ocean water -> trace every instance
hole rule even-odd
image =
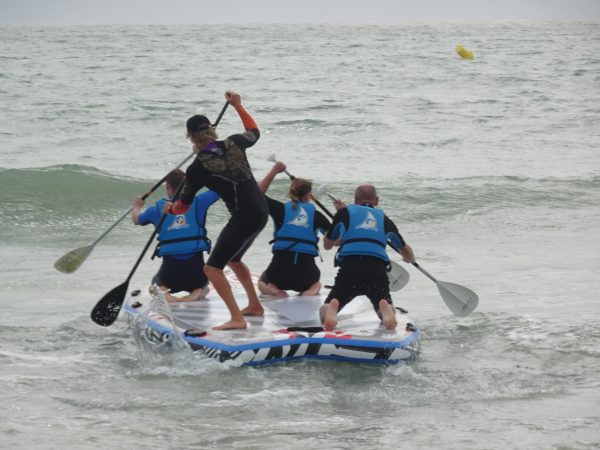
[[[600,449],[600,115],[600,23],[455,23],[352,26],[319,25],[213,26],[0,27],[0,363],[0,437],[3,447],[14,449],[183,448],[303,449],[307,448]],[[258,179],[270,169],[270,154],[287,163],[290,173],[310,178],[334,195],[349,200],[357,183],[372,182],[378,187],[382,206],[414,249],[420,264],[438,278],[467,286],[479,293],[480,307],[468,318],[453,317],[430,280],[410,267],[411,283],[393,298],[417,318],[423,333],[420,356],[407,365],[385,367],[310,361],[253,368],[227,366],[183,350],[158,354],[139,349],[123,319],[104,329],[89,320],[90,310],[105,293],[125,280],[151,231],[124,221],[101,241],[78,271],[67,276],[54,270],[53,261],[71,249],[90,244],[128,208],[134,195],[140,195],[192,151],[184,136],[186,118],[198,112],[214,119],[224,104],[223,91],[237,90],[262,130],[261,140],[248,153]],[[270,223],[247,255],[246,262],[255,273],[264,270],[270,258]],[[160,263],[145,258],[130,285],[144,288]],[[215,206],[209,214],[208,232],[215,237],[228,217],[223,206]],[[227,110],[219,127],[221,137],[242,130],[237,114]],[[326,285],[334,279],[333,255],[325,252],[321,269]],[[271,196],[283,199],[289,182],[283,176],[272,183]],[[475,51],[474,61],[461,60],[453,51],[457,43]]]

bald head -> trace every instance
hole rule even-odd
[[[355,204],[361,205],[369,203],[372,206],[377,206],[378,200],[377,192],[374,186],[370,184],[361,184],[356,188],[355,193]]]

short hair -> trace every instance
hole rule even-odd
[[[185,173],[180,169],[174,169],[173,171],[169,172],[165,178],[166,183],[169,188],[173,190],[176,190],[179,186],[185,177]]]
[[[373,185],[369,184],[361,184],[356,188],[355,193],[355,204],[371,203],[378,198],[376,189]]]

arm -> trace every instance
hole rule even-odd
[[[246,130],[258,130],[258,126],[248,112],[244,108],[241,103],[241,98],[239,94],[230,90],[225,93],[226,100],[235,108],[239,115]]]
[[[413,251],[410,245],[406,244],[405,245],[400,251],[400,253],[403,257],[403,260],[408,263],[412,264],[416,262],[415,256]]]
[[[320,211],[316,211],[315,216],[315,232],[318,233],[320,232],[321,234],[325,235],[325,234],[331,225],[329,221]]]
[[[205,176],[204,174],[202,165],[197,158],[196,158],[186,170],[186,175],[184,181],[184,186],[178,200],[171,205],[168,203],[163,211],[166,213],[175,214],[184,214],[188,210],[195,198],[196,193],[204,186],[202,179],[203,180]]]
[[[331,225],[328,230],[324,238],[323,243],[324,248],[327,250],[331,249],[334,246],[339,246],[343,235],[348,226],[349,220],[348,210],[346,208],[342,208],[337,212],[332,221]]]
[[[277,161],[273,166],[270,171],[266,174],[262,181],[259,183],[259,187],[262,193],[266,193],[269,187],[276,175],[285,171],[287,166],[282,162]]]
[[[402,236],[399,232],[395,224],[388,217],[384,215],[384,224],[386,235],[387,240],[389,245],[395,250],[402,255],[404,261],[408,263],[414,263],[416,258],[412,249],[404,240]]]
[[[137,196],[133,198],[132,207],[132,211],[131,215],[132,221],[135,225],[140,225],[139,216],[141,213],[141,209],[144,205],[144,201],[141,197]]]

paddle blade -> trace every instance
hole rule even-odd
[[[402,266],[395,262],[391,260],[391,269],[388,274],[389,284],[390,291],[395,292],[401,290],[409,281],[410,276],[408,272]]]
[[[91,313],[91,319],[100,326],[109,326],[117,319],[127,292],[129,282],[127,281],[122,284],[114,288],[103,297],[95,306]]]
[[[92,244],[87,246],[81,247],[73,250],[67,253],[61,257],[55,262],[54,267],[59,271],[65,273],[72,273],[76,271],[85,260],[90,253],[93,249]]]
[[[468,316],[470,314],[475,310],[478,304],[478,297],[476,293],[469,289],[463,286],[448,282],[438,281],[436,284],[441,295],[444,301],[453,314],[460,317]]]

